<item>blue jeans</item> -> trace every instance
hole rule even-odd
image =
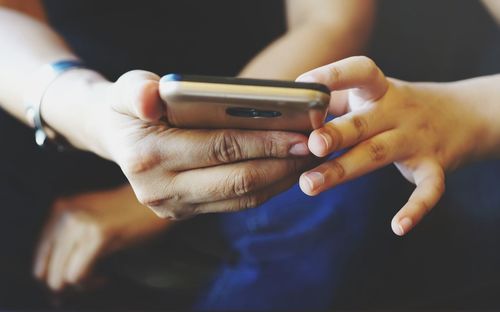
[[[498,243],[500,236],[500,194],[499,189],[500,161],[474,165],[449,176],[446,194],[438,205],[413,232],[403,238],[398,238],[391,232],[390,223],[392,216],[405,202],[413,188],[392,166],[336,188],[316,198],[308,198],[295,187],[257,209],[220,217],[220,225],[235,255],[220,267],[214,279],[198,302],[197,308],[203,310],[223,309],[275,310],[279,309],[294,310],[340,308],[454,308],[500,307],[495,291],[499,287],[500,257]]]

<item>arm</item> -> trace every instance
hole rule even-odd
[[[330,109],[338,116],[322,128],[314,131],[309,138],[309,147],[312,153],[321,157],[342,149],[351,148],[345,153],[303,174],[300,179],[300,186],[305,193],[313,195],[394,162],[405,178],[417,186],[408,201],[392,220],[393,231],[398,235],[406,234],[434,207],[444,192],[445,172],[453,170],[469,162],[486,158],[500,158],[500,90],[500,74],[450,83],[413,83],[386,78],[380,69],[367,57],[352,57],[314,70],[301,76],[298,80],[321,82],[338,91],[333,92]]]
[[[159,97],[159,77],[154,73],[142,71],[133,71],[126,73],[115,82],[106,81],[98,72],[88,69],[75,69],[61,75],[47,88],[41,107],[42,116],[48,124],[77,148],[95,153],[118,164],[123,170],[140,202],[154,210],[159,216],[177,218],[186,217],[201,213],[233,211],[257,206],[292,185],[299,170],[308,164],[308,159],[301,157],[307,154],[306,137],[300,134],[275,131],[209,130],[173,129],[160,120],[163,115],[164,104]],[[21,120],[25,120],[24,116],[23,96],[30,87],[28,77],[42,65],[48,62],[75,57],[59,35],[45,24],[18,12],[0,7],[0,41],[2,45],[0,52],[0,103],[3,108]]]
[[[301,73],[321,65],[362,52],[370,34],[374,18],[375,0],[310,0],[306,1],[300,0],[287,0],[286,5],[286,12],[288,23],[288,31],[256,56],[242,71],[241,75],[245,77],[259,77],[273,79],[294,79]]]
[[[161,231],[169,225],[169,221],[153,218],[134,197],[150,207],[160,216],[183,217],[199,213],[232,211],[256,206],[270,197],[286,189],[296,181],[300,168],[307,164],[307,160],[296,157],[291,149],[295,144],[304,145],[299,150],[307,152],[306,139],[303,135],[269,131],[197,130],[171,129],[160,120],[163,104],[158,97],[158,77],[153,73],[136,71],[124,74],[116,83],[108,82],[94,70],[78,69],[62,74],[48,89],[42,105],[42,114],[47,123],[68,139],[70,143],[81,149],[93,152],[118,163],[134,186],[134,193],[128,185],[118,190],[79,195],[58,200],[41,239],[35,265],[35,274],[57,290],[85,278],[99,255],[124,247],[138,239],[143,239]],[[23,96],[29,87],[29,77],[43,64],[57,60],[76,57],[58,34],[44,23],[17,11],[0,7],[0,103],[2,107],[25,123]],[[74,248],[70,253],[64,252],[83,237],[88,248]],[[129,225],[132,221],[135,225],[131,231]],[[66,235],[59,235],[62,230]]]
[[[487,8],[496,20],[499,25],[500,25],[500,2],[496,0],[482,0],[483,3]]]
[[[34,72],[43,64],[57,60],[62,59],[76,58],[61,38],[54,32],[50,30],[45,23],[15,10],[0,6],[0,36],[2,44],[0,51],[0,103],[4,109],[20,120],[26,122],[23,103],[23,96],[26,90],[30,75]],[[39,17],[42,15],[39,9],[34,12],[32,8],[29,13]],[[25,10],[24,6],[21,9],[19,4],[15,6],[16,9]],[[26,1],[32,3],[34,1]]]

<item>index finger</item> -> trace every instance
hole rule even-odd
[[[198,130],[168,129],[163,143],[156,145],[158,149],[157,153],[166,157],[170,168],[176,171],[207,167],[253,159],[272,158],[285,158],[293,156],[305,156],[310,154],[307,145],[308,138],[304,134],[278,131],[220,130]]]
[[[296,81],[301,82],[315,82],[324,84],[332,91],[357,88],[357,95],[368,101],[373,101],[378,99],[384,95],[388,87],[388,83],[383,73],[378,67],[370,58],[363,56],[354,56],[314,69],[299,76]]]

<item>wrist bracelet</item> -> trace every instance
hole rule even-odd
[[[60,135],[45,123],[41,115],[41,105],[47,90],[54,81],[62,74],[70,70],[85,67],[81,61],[74,59],[76,60],[61,60],[43,65],[33,76],[31,80],[30,88],[32,88],[25,98],[26,114],[28,122],[35,130],[35,141],[38,146],[43,147],[54,147],[59,151],[65,150],[69,145],[64,137]]]

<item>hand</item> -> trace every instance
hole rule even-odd
[[[166,229],[170,223],[166,220],[160,219],[148,209],[138,203],[130,186],[125,186],[114,190],[89,193],[60,199],[55,202],[39,242],[34,263],[34,273],[37,278],[47,283],[52,290],[59,291],[68,285],[72,285],[82,282],[89,276],[96,261],[103,256],[141,241],[145,240]]]
[[[367,57],[352,57],[316,69],[302,75],[297,81],[324,83],[333,91],[330,112],[338,117],[313,132],[310,136],[308,144],[311,151],[314,155],[321,157],[346,148],[351,148],[345,154],[328,161],[305,173],[300,177],[300,187],[307,195],[316,195],[343,182],[350,180],[393,162],[405,178],[417,186],[408,201],[392,220],[392,230],[398,235],[403,235],[418,223],[423,217],[439,200],[445,189],[445,171],[453,169],[470,159],[479,157],[483,152],[478,139],[484,137],[485,131],[482,122],[480,107],[466,103],[461,99],[454,84],[411,83],[386,78],[380,69]]]
[[[116,83],[94,82],[91,86],[90,96],[86,95],[92,113],[79,118],[87,120],[85,127],[75,127],[70,124],[58,131],[80,131],[74,135],[76,144],[114,161],[120,166],[130,182],[140,202],[154,210],[159,216],[179,219],[202,213],[235,211],[256,206],[278,193],[292,186],[311,160],[306,157],[296,157],[308,155],[307,138],[302,134],[272,131],[212,130],[193,130],[172,128],[161,118],[165,115],[164,104],[159,97],[158,86],[159,77],[150,72],[133,71],[123,75]],[[78,72],[67,74],[63,80],[51,87],[47,93],[46,112],[49,124],[58,125],[65,121],[55,119],[58,113],[54,104],[65,86],[65,82]]]

